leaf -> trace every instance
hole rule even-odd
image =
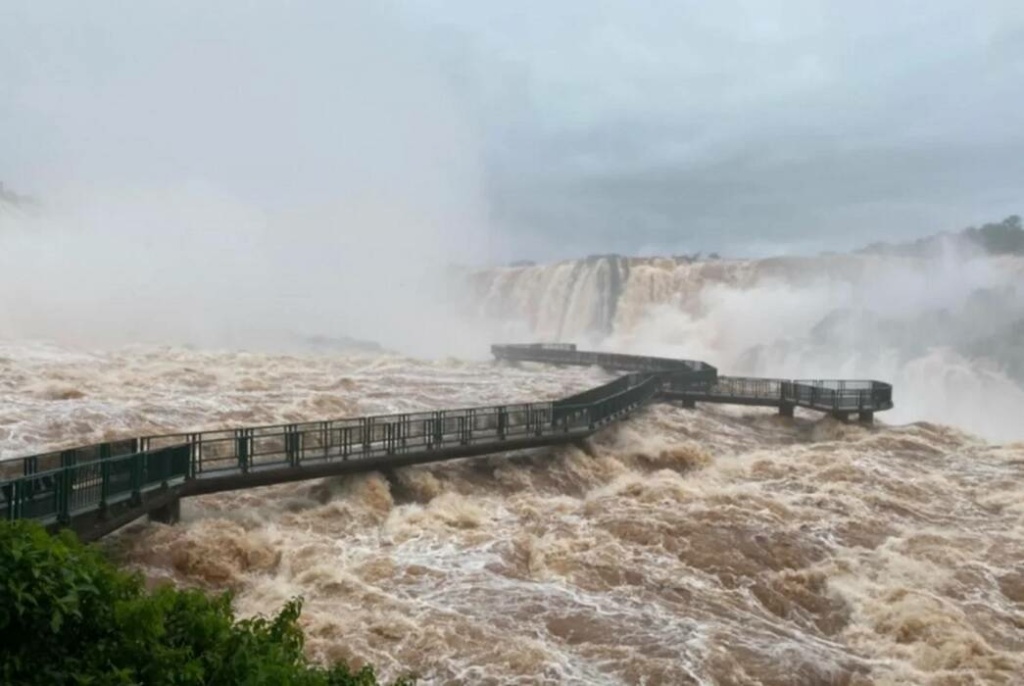
[[[58,634],[63,624],[63,616],[60,611],[55,609],[52,614],[50,623],[50,627],[53,633]]]

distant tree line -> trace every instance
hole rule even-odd
[[[1024,227],[1020,216],[1012,215],[997,223],[987,223],[979,227],[969,227],[958,233],[946,233],[929,236],[912,242],[896,244],[880,242],[872,244],[858,252],[864,253],[909,256],[925,256],[937,254],[942,251],[943,245],[950,241],[979,249],[991,255],[1024,255]]]
[[[981,246],[988,252],[994,254],[1012,254],[1019,255],[1024,254],[1024,229],[1021,217],[1017,215],[1013,215],[998,223],[988,223],[979,228],[970,227],[963,232],[963,236],[968,240]]]
[[[917,257],[939,255],[950,242],[966,247],[977,249],[991,255],[1024,255],[1024,224],[1020,215],[1012,215],[999,222],[986,223],[979,227],[969,227],[959,232],[935,234],[905,243],[875,242],[855,252],[862,254],[878,254]],[[691,254],[682,254],[669,256],[679,263],[721,260],[721,254],[714,252],[706,254],[698,252]],[[629,259],[622,256],[611,254],[607,255],[590,255],[585,260],[592,261],[603,259]],[[528,260],[510,262],[509,267],[533,267],[538,263]],[[830,255],[836,253],[826,252],[822,255]]]

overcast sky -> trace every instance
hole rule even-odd
[[[900,239],[1024,212],[1024,4],[1018,0],[846,1],[774,0],[587,0],[488,2],[477,0],[397,0],[382,2],[216,3],[58,2],[7,0],[0,8],[0,181],[44,196],[51,188],[79,181],[163,184],[200,181],[255,205],[293,206],[355,195],[365,190],[417,194],[436,216],[478,224],[493,257],[539,259],[593,254],[716,251],[738,255],[849,248],[881,238]]]

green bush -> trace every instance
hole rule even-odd
[[[378,681],[370,666],[353,673],[343,664],[326,669],[309,663],[303,655],[304,636],[297,623],[301,610],[301,600],[289,601],[276,617],[235,620],[230,593],[212,597],[195,590],[180,590],[167,586],[147,592],[139,575],[119,570],[92,548],[82,545],[69,531],[52,536],[36,523],[22,521],[0,524],[0,684],[77,684],[95,686],[142,684],[158,686],[231,685],[374,686]]]

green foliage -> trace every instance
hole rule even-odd
[[[859,251],[865,253],[922,257],[942,255],[945,240],[980,249],[989,255],[1024,255],[1024,227],[1020,216],[1013,215],[997,223],[987,223],[979,228],[970,227],[956,234],[942,234],[925,237],[912,242],[899,244],[875,243]]]
[[[1024,230],[1021,218],[1014,214],[999,223],[988,223],[977,229],[972,227],[965,230],[964,235],[967,239],[979,245],[987,252],[991,254],[1009,254],[1024,255]]]
[[[83,545],[68,531],[52,537],[39,525],[30,521],[0,522],[0,683],[97,686],[141,684],[160,686],[220,685],[373,686],[379,682],[370,666],[353,673],[344,664],[325,669],[309,663],[303,655],[304,636],[298,624],[302,601],[293,599],[275,617],[235,620],[229,593],[212,597],[195,590],[178,590],[168,586],[147,592],[140,576],[117,569],[94,549]]]

